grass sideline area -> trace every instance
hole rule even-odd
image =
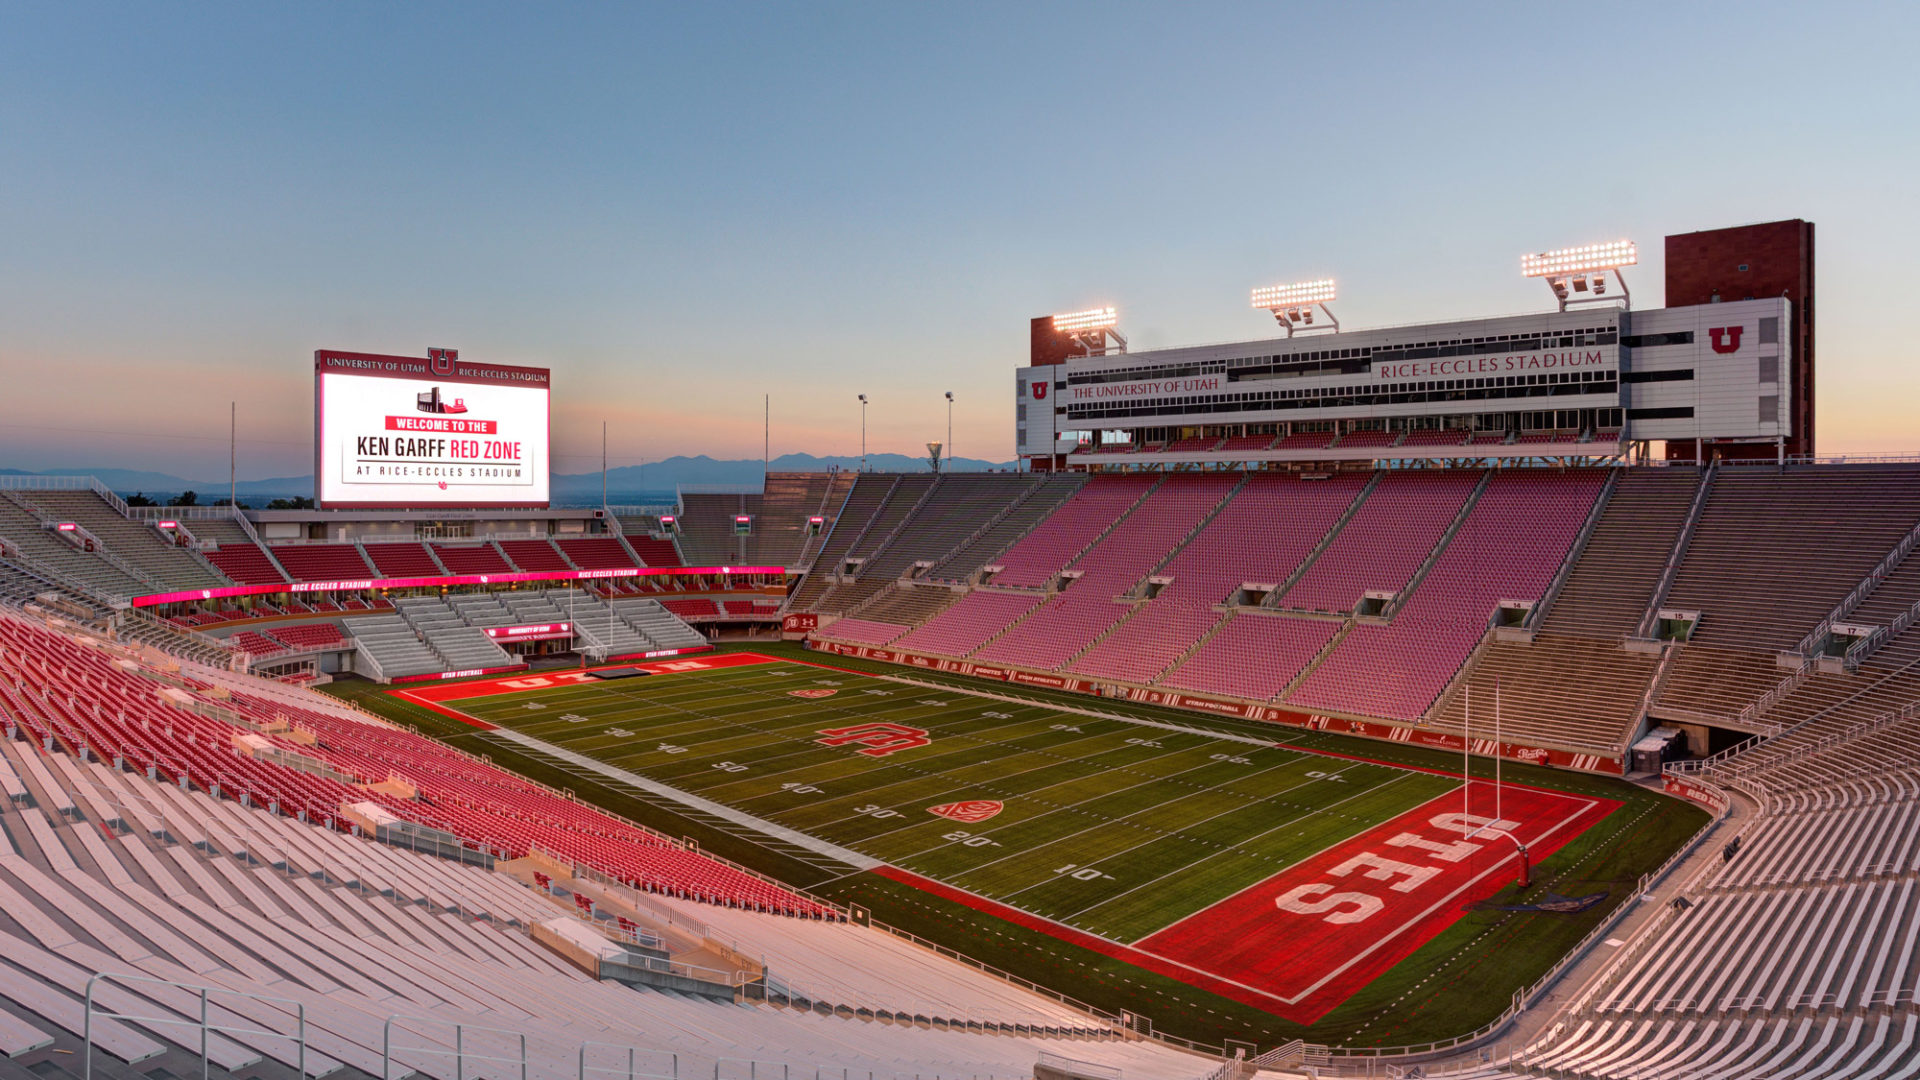
[[[1456,780],[1392,768],[1459,770],[1459,756],[1432,749],[1231,720],[815,654],[793,645],[759,644],[734,650],[912,680],[876,683],[815,669],[780,677],[749,666],[688,677],[702,685],[674,687],[671,676],[456,701],[454,707],[843,846],[1114,940],[1130,941],[1202,908],[1235,888],[1458,785]],[[1618,780],[1508,763],[1510,782],[1620,801],[1620,808],[1538,865],[1524,899],[1607,891],[1606,903],[1576,915],[1472,910],[1311,1025],[1298,1024],[874,873],[866,873],[666,800],[595,781],[356,679],[324,689],[597,804],[837,902],[861,904],[882,920],[1099,1007],[1144,1015],[1162,1032],[1214,1045],[1241,1039],[1267,1047],[1295,1037],[1336,1045],[1391,1046],[1452,1037],[1489,1021],[1615,905],[1632,902],[1633,884],[1706,823],[1702,810]],[[926,731],[933,743],[920,752],[938,768],[816,744],[819,729],[879,722]],[[976,827],[927,816],[923,808],[978,781],[1044,789],[1047,805],[1015,806]],[[1304,826],[1278,835],[1258,827],[1277,804],[1298,812]],[[1090,711],[1181,727],[1177,733],[1085,714]],[[930,688],[1019,697],[1019,703],[941,694]],[[1309,751],[1350,755],[1382,763],[1342,762]],[[1508,885],[1497,901],[1515,902],[1520,891]]]

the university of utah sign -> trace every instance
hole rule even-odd
[[[1717,353],[1733,353],[1739,350],[1742,337],[1743,327],[1738,325],[1727,327],[1712,328],[1708,331],[1712,348]]]
[[[929,745],[931,741],[927,730],[888,722],[873,722],[845,727],[818,730],[817,734],[825,737],[815,740],[820,744],[832,746],[857,745],[865,747],[857,752],[869,756],[881,757],[900,751]]]

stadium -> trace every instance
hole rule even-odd
[[[36,1076],[204,1077],[1229,1078],[1260,1076],[1913,1076],[1920,1068],[1917,770],[1920,464],[1820,457],[1815,440],[1813,224],[1799,219],[1667,236],[1663,308],[1633,306],[1637,248],[1625,241],[1527,255],[1522,272],[1546,284],[1538,313],[1365,329],[1340,326],[1333,280],[1254,290],[1265,338],[1132,351],[1113,307],[1036,318],[1012,380],[1016,469],[900,471],[767,472],[751,489],[685,485],[662,504],[563,506],[550,489],[554,407],[567,373],[434,348],[418,355],[320,349],[313,354],[314,508],[134,504],[90,476],[0,475],[0,826],[0,1066]]]

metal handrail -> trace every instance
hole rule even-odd
[[[454,1034],[454,1047],[451,1051],[431,1046],[401,1046],[400,1050],[454,1058],[456,1077],[464,1080],[466,1062],[470,1057],[475,1061],[505,1064],[519,1063],[521,1080],[526,1080],[528,1073],[527,1038],[525,1032],[430,1018],[394,1014],[383,1022],[381,1080],[395,1080],[392,1069],[394,1047],[392,1038],[395,1021],[405,1021],[424,1025],[441,1024],[452,1026]],[[517,1037],[521,1051],[517,1059],[490,1055],[468,1054],[465,1047],[465,1035],[468,1030],[489,1032]]]
[[[103,1019],[131,1021],[143,1026],[167,1025],[197,1027],[200,1033],[200,1050],[203,1080],[210,1076],[210,1037],[212,1033],[254,1035],[287,1038],[285,1033],[265,1029],[245,1028],[214,1025],[209,1022],[209,995],[218,994],[294,1007],[296,1022],[295,1040],[297,1045],[298,1077],[307,1076],[307,1041],[304,1004],[296,1000],[121,973],[99,972],[89,976],[85,986],[82,1025],[83,1057],[83,1078],[91,1080],[94,1045],[92,1030],[93,1019],[97,1015]],[[99,1011],[95,1006],[95,988],[102,981],[167,986],[199,992],[200,1014],[198,1022],[159,1016],[147,1016]]]

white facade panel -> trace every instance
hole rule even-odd
[[[1661,340],[1666,343],[1629,347],[1624,391],[1629,439],[1673,440],[1698,438],[1765,440],[1792,435],[1788,374],[1792,358],[1787,336],[1789,301],[1781,297],[1632,313],[1628,342]],[[1661,378],[1690,373],[1691,378]],[[1688,409],[1692,415],[1674,415]]]
[[[1621,423],[1627,439],[1766,439],[1790,435],[1788,301],[1771,299],[1627,312],[1608,307],[1117,354],[1017,371],[1021,452],[1027,456],[1066,452],[1087,432],[1197,431],[1334,421],[1433,418],[1456,426],[1476,417],[1511,417],[1524,426],[1566,427],[1568,416],[1608,428]]]

